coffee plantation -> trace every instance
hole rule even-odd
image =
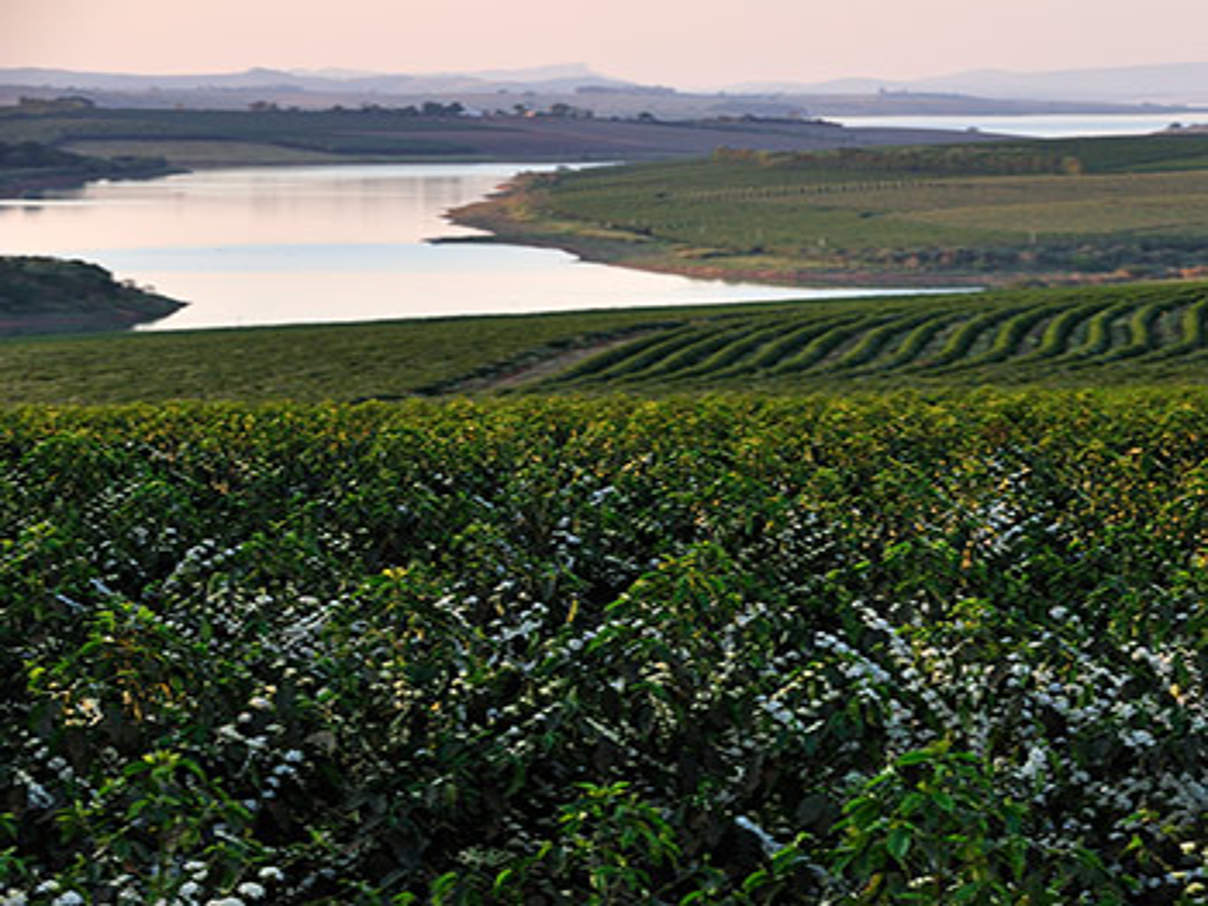
[[[178,404],[93,408],[43,406],[0,409],[0,904],[337,904],[1203,903],[1208,895],[1206,654],[1208,390],[1169,386],[1146,389],[622,397],[617,395],[357,404]]]

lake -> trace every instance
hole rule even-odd
[[[697,280],[587,263],[561,251],[492,244],[430,244],[427,239],[480,234],[445,221],[446,210],[480,198],[520,171],[553,169],[551,164],[381,164],[209,170],[146,181],[99,183],[39,200],[0,200],[0,252],[82,258],[191,305],[145,329],[173,329],[710,303],[908,293],[918,290],[806,289]],[[943,116],[837,118],[846,125],[968,129],[1048,137],[1142,134],[1163,129],[1173,120],[1196,122],[1195,115],[1142,114],[1136,115]]]
[[[997,115],[873,116],[825,117],[848,127],[916,128],[963,131],[974,129],[985,132],[1044,138],[1060,138],[1101,135],[1142,135],[1164,130],[1172,123],[1192,124],[1208,122],[1208,112],[1192,113],[1166,113],[1137,114],[1055,114],[1003,116]]]
[[[41,200],[0,200],[0,250],[9,254],[43,254],[94,261],[125,278],[191,304],[185,309],[144,329],[174,329],[707,303],[867,295],[874,290],[844,289],[809,290],[697,280],[587,263],[561,251],[492,244],[429,244],[429,238],[474,235],[481,232],[449,224],[442,216],[449,208],[476,200],[521,170],[552,169],[551,165],[385,164],[210,170],[145,181],[98,183]]]

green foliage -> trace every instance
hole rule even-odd
[[[631,389],[659,393],[698,388],[795,390],[814,387],[843,391],[908,386],[931,391],[986,385],[1098,386],[1202,381],[1208,354],[1204,327],[1205,285],[1189,283],[999,291],[976,294],[834,300],[270,328],[159,333],[67,339],[10,340],[0,345],[0,402],[97,403],[184,399],[355,401],[465,392],[556,392]]]
[[[1205,299],[1202,285],[1171,284],[1145,287],[1002,291],[981,295],[813,304],[807,309],[789,309],[671,328],[609,350],[537,385],[542,390],[607,386],[650,390],[690,387],[874,386],[906,382],[931,387],[992,383],[1130,383],[1146,377],[1162,381],[1180,375],[1195,379],[1203,373],[1206,352],[1201,320]]]
[[[111,273],[99,266],[79,261],[67,261],[45,257],[0,256],[0,336],[14,332],[58,331],[121,327],[165,316],[181,307],[181,303],[115,281]]]
[[[1029,841],[1022,833],[1027,810],[1016,802],[998,800],[985,766],[972,754],[951,752],[946,742],[902,755],[843,805],[844,818],[835,826],[842,834],[834,869],[855,879],[853,901],[874,903],[911,902],[1001,903],[1027,894],[1030,902],[1059,902],[1060,891],[1053,897],[1028,874]],[[1034,861],[1052,872],[1052,858]]]
[[[679,855],[674,830],[655,809],[630,792],[628,782],[622,781],[606,786],[581,783],[581,797],[561,809],[557,841],[545,856],[550,862],[550,871],[559,878],[585,874],[591,894],[584,902],[596,906],[609,903],[651,901],[655,894],[647,867],[658,869],[675,864]]]
[[[795,153],[719,148],[710,159],[627,165],[520,180],[511,195],[464,209],[460,216],[510,237],[560,245],[603,260],[714,277],[774,277],[796,283],[851,281],[852,273],[905,280],[928,274],[933,284],[976,277],[999,284],[1023,274],[1047,280],[1070,273],[1170,278],[1205,265],[1203,203],[1208,140],[1199,135],[1040,140],[924,147],[850,148]]]
[[[879,172],[945,176],[1040,174],[1077,174],[1084,170],[1079,158],[1063,152],[1060,143],[1014,143],[877,148],[859,148],[851,147],[822,151],[774,153],[739,149],[718,148],[711,159],[720,163],[755,164],[763,167],[820,171],[830,176],[849,172],[863,176]],[[1201,145],[1208,151],[1208,141]]]
[[[1080,392],[547,399],[348,406],[178,404],[116,408],[32,407],[0,411],[0,798],[0,884],[43,906],[68,891],[90,901],[262,899],[273,903],[571,903],[762,904],[834,902],[1195,902],[1205,871],[1204,613],[1207,395],[1201,388]]]

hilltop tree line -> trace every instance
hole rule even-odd
[[[344,113],[383,113],[406,117],[458,117],[476,113],[458,101],[447,103],[429,100],[417,105],[413,104],[400,107],[388,107],[374,103],[365,103],[354,109],[338,104],[328,108],[327,112]],[[533,108],[523,103],[515,103],[508,109],[498,108],[489,115],[502,116],[528,116],[585,119],[595,118],[594,111],[562,102],[557,102],[544,109]],[[250,111],[259,113],[270,112],[303,112],[299,107],[283,107],[272,101],[258,100],[248,105]],[[645,120],[654,119],[650,113],[643,113],[637,118]]]
[[[401,107],[387,107],[377,104],[364,104],[357,108],[348,108],[338,104],[328,109],[331,112],[362,112],[391,113],[408,117],[429,116],[459,116],[466,113],[466,109],[458,100],[445,105],[436,101],[426,101],[419,105],[409,105]],[[275,102],[259,100],[248,105],[248,109],[254,112],[279,112],[284,109],[294,112],[300,112],[299,107],[282,108]]]

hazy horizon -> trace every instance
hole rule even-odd
[[[567,61],[582,62],[603,75],[688,89],[712,89],[741,82],[813,81],[857,77],[904,81],[975,69],[999,69],[1026,72],[1205,61],[1201,36],[1208,28],[1208,5],[1196,0],[1152,0],[1142,18],[1118,0],[1017,0],[1011,4],[969,6],[960,0],[921,0],[907,7],[875,0],[851,0],[847,5],[810,8],[796,0],[762,0],[744,7],[715,0],[653,4],[617,0],[603,17],[595,4],[525,0],[504,4],[477,2],[456,7],[393,3],[388,0],[345,0],[339,17],[299,12],[296,4],[282,0],[164,4],[154,0],[10,0],[0,12],[0,65],[165,75],[240,71],[257,66],[284,70],[338,68],[417,74],[540,66]]]

